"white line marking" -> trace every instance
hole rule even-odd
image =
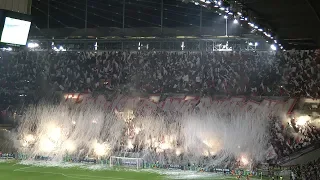
[[[29,166],[26,167],[20,168],[13,170],[16,171],[22,171],[24,169],[32,168]]]

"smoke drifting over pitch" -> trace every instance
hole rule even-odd
[[[187,163],[202,163],[206,165],[223,165],[232,164],[238,159],[245,164],[265,160],[269,143],[269,109],[257,109],[247,112],[239,107],[215,107],[205,112],[180,114],[176,113],[144,113],[139,115],[134,110],[126,110],[122,113],[115,111],[109,112],[95,105],[75,105],[65,104],[55,105],[41,104],[28,109],[16,133],[12,134],[12,139],[19,152],[28,154],[32,157],[39,155],[48,156],[60,162],[67,153],[75,158],[91,157],[102,158],[122,155],[143,158],[147,161],[176,164]]]

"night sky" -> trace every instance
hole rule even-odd
[[[85,20],[85,0],[50,0],[50,28],[60,28],[67,27],[84,28]],[[125,28],[142,27],[160,27],[161,21],[161,0],[126,0],[126,13]],[[88,0],[88,28],[103,27],[122,27],[122,0]],[[200,7],[190,3],[186,4],[178,0],[164,0],[164,27],[199,27]],[[33,0],[32,10],[33,20],[33,25],[34,25],[40,28],[47,28],[48,0]],[[212,10],[210,10],[203,8],[203,16],[202,23],[204,27],[212,27],[216,25],[224,25],[225,21],[222,16],[220,16]]]

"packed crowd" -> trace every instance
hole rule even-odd
[[[293,180],[319,180],[320,178],[320,159],[317,160],[312,162],[311,162],[305,165],[292,167],[291,170],[292,171],[291,178]]]
[[[128,51],[96,52],[70,51],[64,52],[28,51],[20,52],[0,52],[0,80],[2,84],[0,88],[0,99],[1,110],[5,109],[12,104],[18,104],[21,100],[25,101],[29,94],[46,95],[51,91],[79,92],[130,91],[152,93],[184,93],[238,95],[294,96],[302,96],[312,98],[319,98],[320,86],[320,60],[316,51],[294,51],[277,53],[265,52],[180,52]],[[281,125],[274,123],[275,130],[272,134],[277,139],[273,145],[279,155],[284,156],[296,150],[307,146],[312,142],[319,139],[319,130],[309,125],[295,133],[300,135],[295,138],[285,136],[281,132],[285,130]],[[288,128],[296,131],[296,128]]]
[[[273,139],[272,144],[279,158],[280,157],[284,157],[289,155],[299,150],[306,148],[315,143],[320,142],[320,129],[316,125],[311,122],[306,122],[306,124],[302,125],[297,125],[295,121],[297,120],[291,118],[291,122],[290,122],[285,126],[282,125],[280,121],[275,118],[274,118],[271,123],[271,125],[270,132],[272,136],[271,138]]]
[[[1,93],[23,92],[32,90],[36,91],[43,86],[45,82],[56,89],[69,92],[102,91],[115,89],[130,90],[152,93],[164,93],[168,92],[175,93],[205,93],[235,95],[281,95],[318,97],[320,90],[320,60],[314,51],[296,51],[284,53],[254,52],[174,52],[103,52],[36,52],[30,51],[11,54],[2,52],[0,63],[1,72],[0,81],[6,86],[2,86]]]

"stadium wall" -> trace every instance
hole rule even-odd
[[[135,97],[123,95],[119,95],[113,96],[115,98],[109,98],[105,95],[101,95],[93,96],[93,94],[69,93],[64,95],[64,101],[69,102],[89,104],[94,103],[98,105],[102,106],[108,110],[116,110],[120,112],[124,111],[126,109],[132,109],[139,110],[148,109],[151,111],[157,110],[159,108],[165,111],[172,111],[184,113],[187,112],[192,112],[196,107],[200,112],[203,111],[204,112],[209,109],[213,108],[217,106],[230,108],[239,107],[247,111],[254,111],[258,108],[267,108],[270,113],[280,115],[293,113],[293,111],[298,102],[298,98],[272,97],[259,98],[255,97],[246,97],[242,96],[236,97],[227,97],[223,96],[207,97],[176,95],[168,96],[164,97],[160,95],[152,95],[145,97],[141,97],[137,96]]]

